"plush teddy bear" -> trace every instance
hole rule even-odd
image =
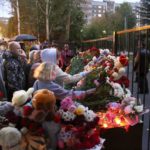
[[[24,106],[23,107],[23,113],[24,117],[26,117],[30,119],[35,121],[40,122],[44,121],[45,119],[49,119],[49,120],[53,117],[54,113],[55,104],[56,102],[56,98],[53,92],[50,91],[46,89],[43,89],[36,91],[34,94],[32,99],[30,103],[28,103]]]
[[[128,64],[128,57],[125,56],[125,55],[121,55],[118,57],[117,58],[114,63],[114,67],[112,75],[114,81],[117,80],[119,80],[125,73],[125,68]]]
[[[46,145],[45,140],[43,136],[40,136],[34,135],[29,132],[27,134],[23,135],[21,133],[17,128],[11,127],[5,127],[0,130],[0,146],[2,146],[2,150],[34,150],[32,149],[41,150],[46,150]]]
[[[37,91],[36,91],[33,96],[32,101],[32,106],[34,109],[34,111],[30,114],[29,118],[36,121],[41,122],[42,122],[43,127],[45,131],[47,139],[47,149],[51,149],[55,150],[56,149],[57,141],[57,136],[60,129],[60,125],[54,121],[55,112],[54,108],[55,109],[56,98],[53,92],[50,91],[46,89],[42,89]],[[27,111],[28,109],[27,107],[23,110]],[[27,112],[24,114],[28,114]]]
[[[0,145],[2,146],[2,150],[11,150],[9,149],[14,150],[23,150],[21,147],[21,141],[22,137],[20,131],[13,127],[5,127],[1,129],[0,132]]]

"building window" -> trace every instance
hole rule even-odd
[[[98,8],[102,8],[101,4],[100,6],[99,4]]]
[[[103,15],[99,14],[98,13],[98,17],[101,17]]]

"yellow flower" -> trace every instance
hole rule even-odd
[[[84,113],[84,107],[82,106],[78,106],[75,111],[76,114],[79,115],[83,115]]]

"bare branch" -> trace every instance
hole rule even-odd
[[[49,3],[49,9],[48,14],[49,16],[52,10],[52,5],[51,7],[52,3]]]
[[[44,15],[46,15],[46,13],[42,7],[41,6],[38,0],[37,1],[37,3],[39,8]]]

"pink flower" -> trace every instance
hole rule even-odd
[[[133,117],[134,116],[130,117],[129,116],[125,118],[128,124],[132,126],[136,125],[139,121],[139,119],[137,115],[136,115]]]
[[[97,81],[99,80],[94,80],[94,83],[97,87],[101,84]]]
[[[64,110],[67,110],[74,104],[71,98],[72,97],[67,97],[61,101],[61,107],[60,108]]]
[[[68,110],[73,113],[74,111],[75,113],[76,106],[75,105],[71,105],[69,109]]]
[[[62,149],[65,147],[64,142],[60,140],[59,139],[58,143],[57,143],[59,148]]]
[[[129,114],[133,112],[132,106],[130,105],[129,105],[125,107],[124,110],[125,114]]]

